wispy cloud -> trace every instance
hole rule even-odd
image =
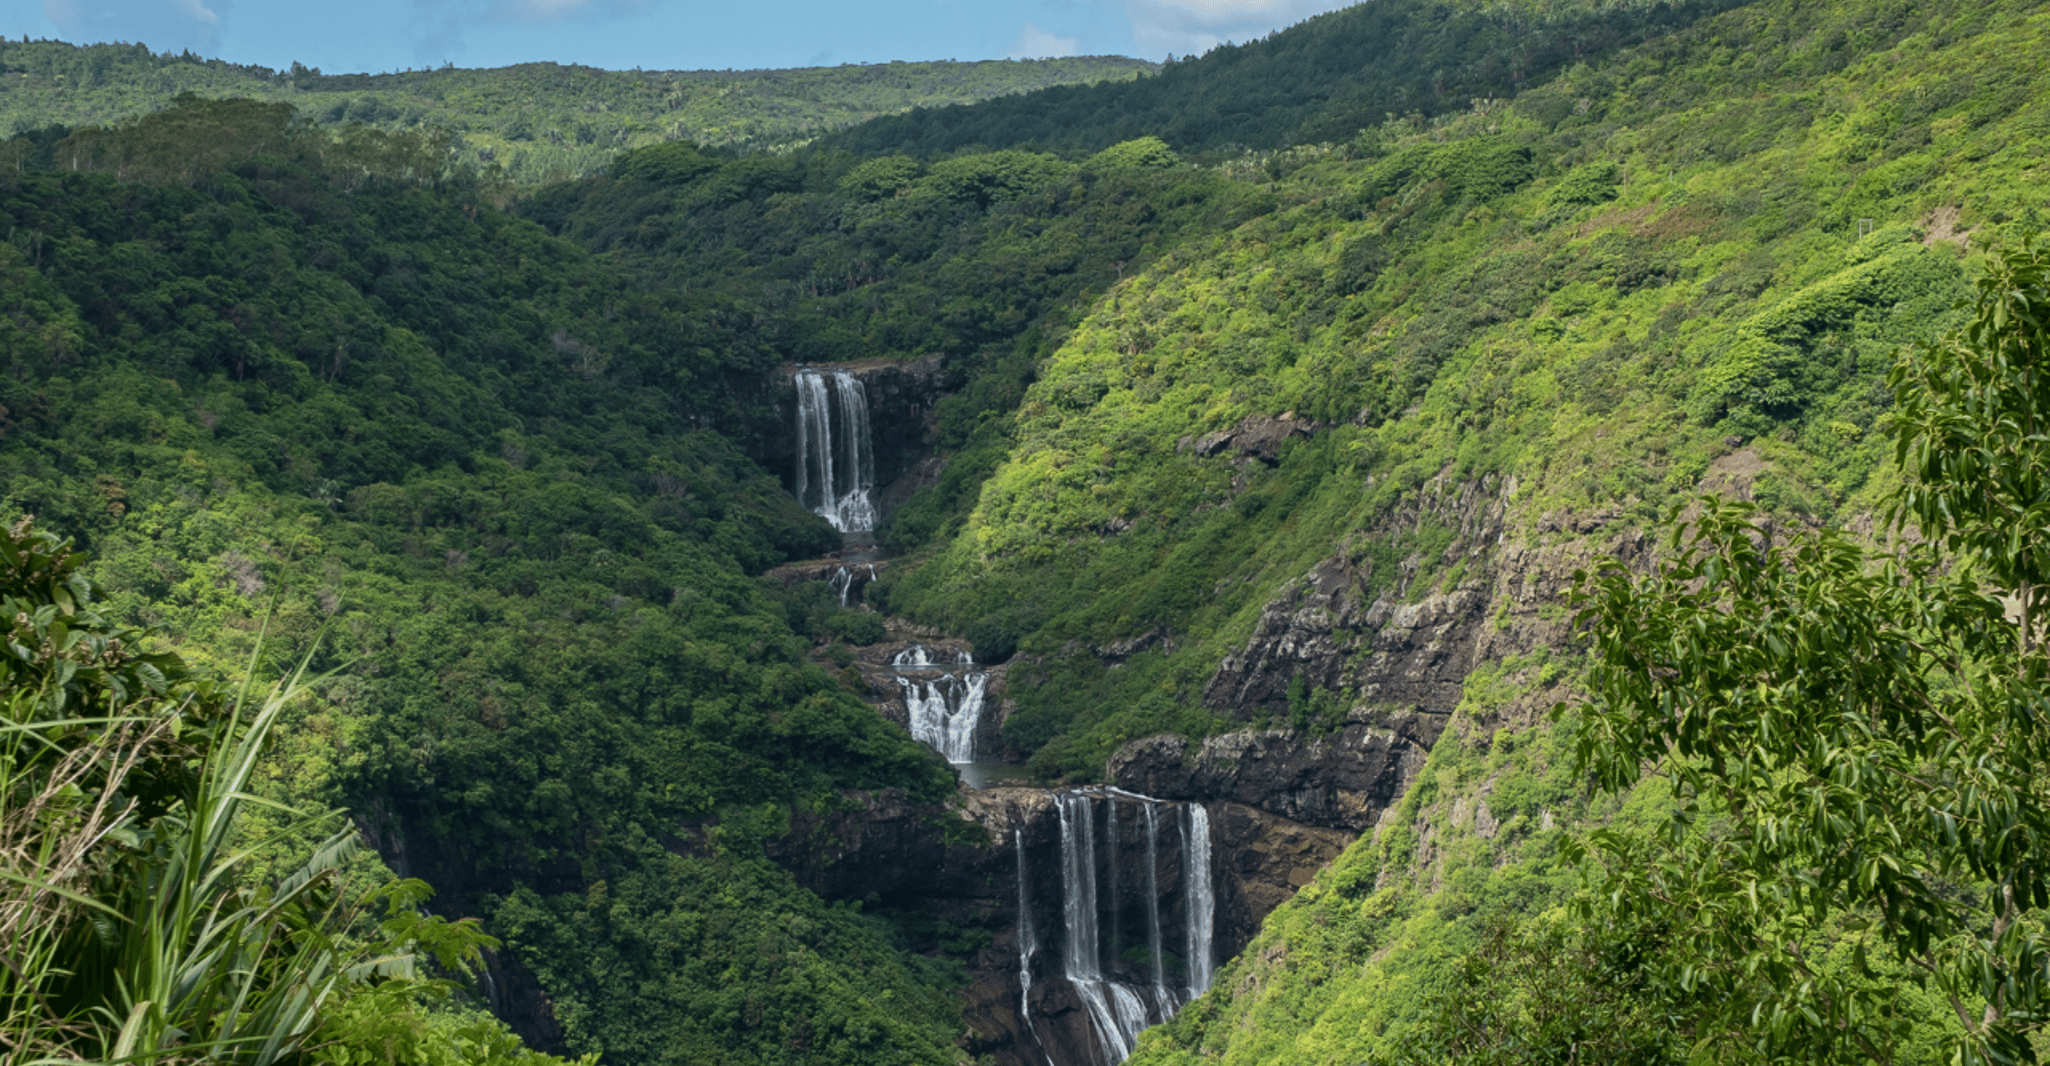
[[[141,42],[159,51],[188,49],[210,53],[218,45],[226,14],[233,8],[230,0],[42,0],[41,8],[63,38],[78,43],[116,41]]]
[[[1053,32],[1042,30],[1029,20],[1024,25],[1008,57],[1014,59],[1062,57],[1076,55],[1081,44],[1079,36],[1061,36]]]
[[[572,17],[592,6],[591,0],[503,0],[495,5],[499,19],[533,22],[549,22]]]
[[[513,23],[534,24],[539,23],[594,22],[615,18],[647,6],[650,0],[413,0],[417,12],[414,55],[430,65],[458,57],[466,50],[465,39],[468,31],[478,26]]]
[[[1125,6],[1139,54],[1157,57],[1170,53],[1183,55],[1198,54],[1226,41],[1245,41],[1321,13],[1349,5],[1355,0],[1125,0]]]

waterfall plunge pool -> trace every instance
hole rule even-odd
[[[952,764],[968,787],[975,790],[1015,785],[1029,784],[1029,775],[1026,765],[1020,764],[981,762],[965,762]]]

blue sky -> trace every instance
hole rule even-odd
[[[1077,54],[1122,54],[1150,58],[1199,53],[1222,40],[1242,41],[1340,6],[1344,0],[725,0],[5,0],[0,3],[0,34],[72,41],[142,41],[158,51],[188,49],[208,56],[281,68],[296,60],[332,74],[442,66],[483,67],[544,59],[614,69],[734,69],[876,62],[891,60],[1020,58]]]

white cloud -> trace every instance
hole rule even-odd
[[[178,0],[177,6],[182,9],[191,17],[203,24],[209,26],[217,26],[220,21],[220,14],[206,7],[202,0]]]
[[[1023,28],[1008,58],[1017,59],[1064,57],[1077,54],[1081,43],[1079,36],[1061,36],[1051,32],[1042,30],[1029,20]]]
[[[159,51],[188,49],[210,53],[217,47],[227,14],[233,6],[230,0],[42,0],[42,10],[64,39],[80,44],[113,41],[139,42]]]
[[[1197,55],[1227,40],[1241,42],[1264,35],[1320,13],[1347,6],[1355,0],[1126,0],[1125,5],[1138,53],[1156,58],[1169,54]]]
[[[514,3],[497,5],[502,16],[522,21],[545,22],[568,17],[589,6],[590,0],[518,0]]]

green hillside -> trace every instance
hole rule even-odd
[[[979,661],[1008,660],[1006,737],[1041,783],[1096,783],[1130,740],[1267,727],[1301,744],[1423,707],[1408,665],[1457,663],[1447,727],[1397,807],[1269,922],[1205,997],[1143,1039],[1134,1063],[1939,1061],[1992,1000],[1946,1002],[1923,970],[1872,947],[1884,920],[1854,906],[1809,921],[1768,901],[1759,920],[1822,978],[1738,977],[1699,942],[1591,892],[1590,829],[1649,850],[1678,806],[1658,785],[1599,791],[1575,753],[1589,659],[1566,600],[1574,571],[1610,557],[1648,568],[1663,516],[1703,491],[1745,498],[1784,531],[1841,527],[1866,537],[1894,468],[1897,354],[1956,325],[1995,253],[2043,232],[2050,207],[2050,12],[2036,2],[1526,4],[1377,0],[1120,85],[1062,89],[877,121],[791,152],[739,154],[612,126],[562,181],[500,209],[483,179],[444,168],[425,128],[462,107],[464,79],[533,77],[533,101],[645,89],[667,77],[551,69],[272,79],[259,101],[186,100],[134,122],[18,138],[2,147],[0,506],[79,540],[114,616],[155,626],[195,665],[234,674],[273,600],[278,613],[258,673],[281,676],[325,622],[315,664],[348,667],[299,708],[267,767],[268,796],[351,809],[372,841],[493,931],[556,1019],[561,1048],[613,1062],[957,1062],[961,963],[1005,930],[943,930],[811,896],[761,856],[800,812],[840,811],[851,788],[951,796],[948,770],[816,665],[878,629],[875,615],[757,575],[838,542],[787,498],[779,364],[942,356],[946,391],[926,424],[881,427],[883,478],[932,457],[945,465],[880,531],[897,557],[865,596],[878,611],[972,640]],[[366,117],[393,132],[311,125],[306,83],[382,105],[402,89],[445,109]],[[1992,941],[2036,941],[2041,912],[2026,890]],[[758,79],[763,91],[853,100],[799,71]],[[1978,870],[1924,886],[1963,910],[1988,890]],[[508,109],[463,132],[470,149],[510,143]],[[136,54],[174,93],[173,74],[246,75]],[[1300,631],[1350,642],[1321,673]],[[1340,599],[1309,598],[1329,573],[1346,575]]]
[[[1941,331],[1979,266],[1972,250],[2042,230],[2042,14],[2035,6],[1752,4],[1571,70],[1510,100],[1375,124],[1354,138],[1204,170],[1175,162],[1170,144],[1119,151],[1161,164],[1141,172],[1184,204],[1204,180],[1233,179],[1254,219],[1177,242],[1144,230],[1136,274],[1079,259],[1089,311],[1034,320],[1033,286],[1005,286],[1008,319],[985,307],[988,289],[941,289],[931,244],[887,244],[914,210],[965,210],[955,174],[1011,175],[974,203],[992,229],[954,229],[965,277],[1038,277],[1031,242],[1056,242],[1070,210],[1104,188],[1106,170],[1084,155],[989,153],[865,164],[829,194],[769,196],[758,218],[836,219],[789,241],[726,244],[741,279],[805,277],[821,262],[879,262],[852,286],[790,290],[792,313],[819,316],[806,338],[861,338],[807,357],[940,350],[990,367],[941,419],[956,465],[938,490],[892,520],[892,541],[921,553],[868,594],[888,609],[975,638],[979,654],[1015,654],[1007,735],[1048,779],[1094,780],[1121,743],[1159,731],[1200,734],[1246,723],[1315,731],[1375,706],[1357,689],[1303,690],[1282,707],[1219,709],[1205,695],[1219,662],[1246,645],[1267,606],[1321,560],[1344,552],[1398,603],[1478,588],[1486,562],[1443,500],[1496,486],[1511,544],[1584,563],[1690,494],[1721,483],[1739,441],[1745,492],[1771,511],[1809,522],[1857,521],[1887,483],[1886,373],[1901,346]],[[1469,959],[1545,957],[1569,971],[1608,950],[1560,917],[1490,941],[1501,922],[1526,923],[1570,898],[1578,868],[1558,862],[1559,826],[1599,815],[1539,711],[1569,694],[1580,665],[1557,600],[1506,607],[1492,627],[1556,634],[1468,680],[1468,701],[1406,807],[1271,927],[1206,1000],[1142,1049],[1139,1061],[1384,1062],[1421,1040]],[[674,233],[709,247],[723,217],[699,184],[637,194],[634,231],[601,225],[603,204],[635,195],[625,181],[564,214],[568,189],[536,204],[536,216],[622,258],[676,266]],[[1204,455],[1188,444],[1264,418],[1304,427],[1264,462]],[[1933,1055],[1945,1035],[1938,1003],[1916,992],[1895,1006],[1909,1061]],[[893,330],[894,294],[967,313]],[[1487,836],[1451,820],[1479,795],[1507,828]],[[1042,355],[1006,378],[1005,323]],[[1090,652],[1151,633],[1174,639],[1109,661]],[[887,174],[898,191],[869,207],[862,177]],[[1505,967],[1494,989],[1561,977]],[[1209,57],[1169,70],[1203,78]]]
[[[2033,233],[2045,208],[2033,183],[2040,66],[2028,50],[2039,23],[2023,8],[1981,33],[1966,33],[1924,4],[1920,25],[1842,6],[1798,11],[1751,6],[1618,61],[1635,79],[1590,67],[1498,107],[1428,125],[1379,126],[1346,151],[1309,155],[1276,187],[1277,209],[1201,246],[1174,252],[1100,301],[1047,361],[1017,413],[1005,459],[958,533],[889,594],[892,607],[956,628],[996,625],[1033,653],[1078,639],[1099,645],[1161,624],[1191,638],[1146,681],[1063,675],[1070,666],[1050,658],[1045,732],[1075,747],[1064,768],[1086,772],[1124,739],[1168,723],[1136,717],[1157,691],[1184,707],[1279,587],[1433,483],[1517,482],[1513,510],[1533,525],[1543,513],[1614,511],[1642,522],[1694,488],[1727,435],[1753,440],[1776,457],[1775,501],[1825,520],[1854,511],[1884,450],[1878,382],[1898,346],[1937,329],[1965,286],[1958,234]],[[1259,417],[1292,416],[1326,426],[1269,465],[1239,466],[1196,455],[1176,443]],[[1747,94],[1718,94],[1717,55],[1743,63]],[[1444,581],[1457,563],[1425,555],[1413,589]],[[1369,551],[1396,561],[1431,542],[1419,532]],[[1115,685],[1121,698],[1075,700],[1075,692]]]
[[[648,292],[571,245],[479,203],[477,188],[368,175],[324,136],[290,125],[284,107],[231,102],[183,104],[101,140],[110,156],[158,155],[166,143],[231,145],[245,156],[225,168],[147,184],[69,170],[0,176],[0,204],[14,238],[0,249],[0,350],[6,353],[0,499],[90,552],[112,616],[159,627],[190,663],[233,675],[273,611],[260,670],[275,673],[305,654],[344,673],[293,707],[269,772],[273,799],[349,808],[369,837],[403,847],[455,913],[481,916],[522,950],[568,935],[600,898],[639,967],[671,969],[661,952],[702,961],[653,995],[666,1027],[558,992],[570,1040],[635,1062],[634,1040],[695,1047],[702,1062],[748,1055],[795,1026],[815,1035],[815,1062],[949,1062],[951,972],[896,950],[889,927],[801,892],[760,853],[793,803],[830,803],[842,788],[895,786],[930,799],[951,790],[947,769],[804,659],[811,604],[783,601],[748,575],[838,541],[736,447],[775,415],[768,384],[776,358],[743,310],[715,300]],[[663,848],[684,823],[703,827],[701,846],[677,855]],[[741,1025],[738,1004],[768,997],[776,1005]],[[729,964],[763,968],[743,987],[723,974]]]
[[[515,183],[529,186],[593,173],[621,150],[672,139],[743,151],[786,151],[827,132],[918,106],[967,103],[1059,85],[1129,80],[1147,73],[1154,65],[1121,57],[1084,57],[1015,61],[929,61],[780,70],[615,71],[542,62],[478,70],[449,68],[381,74],[324,74],[316,68],[276,70],[184,55],[154,54],[143,44],[70,45],[59,41],[0,41],[0,138],[54,123],[73,127],[120,122],[162,108],[184,91],[209,98],[238,97],[291,104],[302,119],[333,128],[355,123],[390,132],[433,126],[456,134],[457,159],[471,165],[502,167]]]
[[[1202,55],[1167,64],[1153,77],[1119,84],[1065,85],[978,107],[923,106],[904,114],[870,122],[824,138],[830,147],[872,154],[895,151],[930,157],[972,148],[1027,148],[1045,151],[1092,152],[1140,136],[1159,136],[1180,152],[1211,157],[1348,141],[1362,130],[1397,116],[1430,119],[1508,97],[1628,47],[1737,5],[1739,0],[1589,2],[1585,0],[1532,0],[1507,3],[1361,3],[1319,16],[1262,39],[1216,47]]]

